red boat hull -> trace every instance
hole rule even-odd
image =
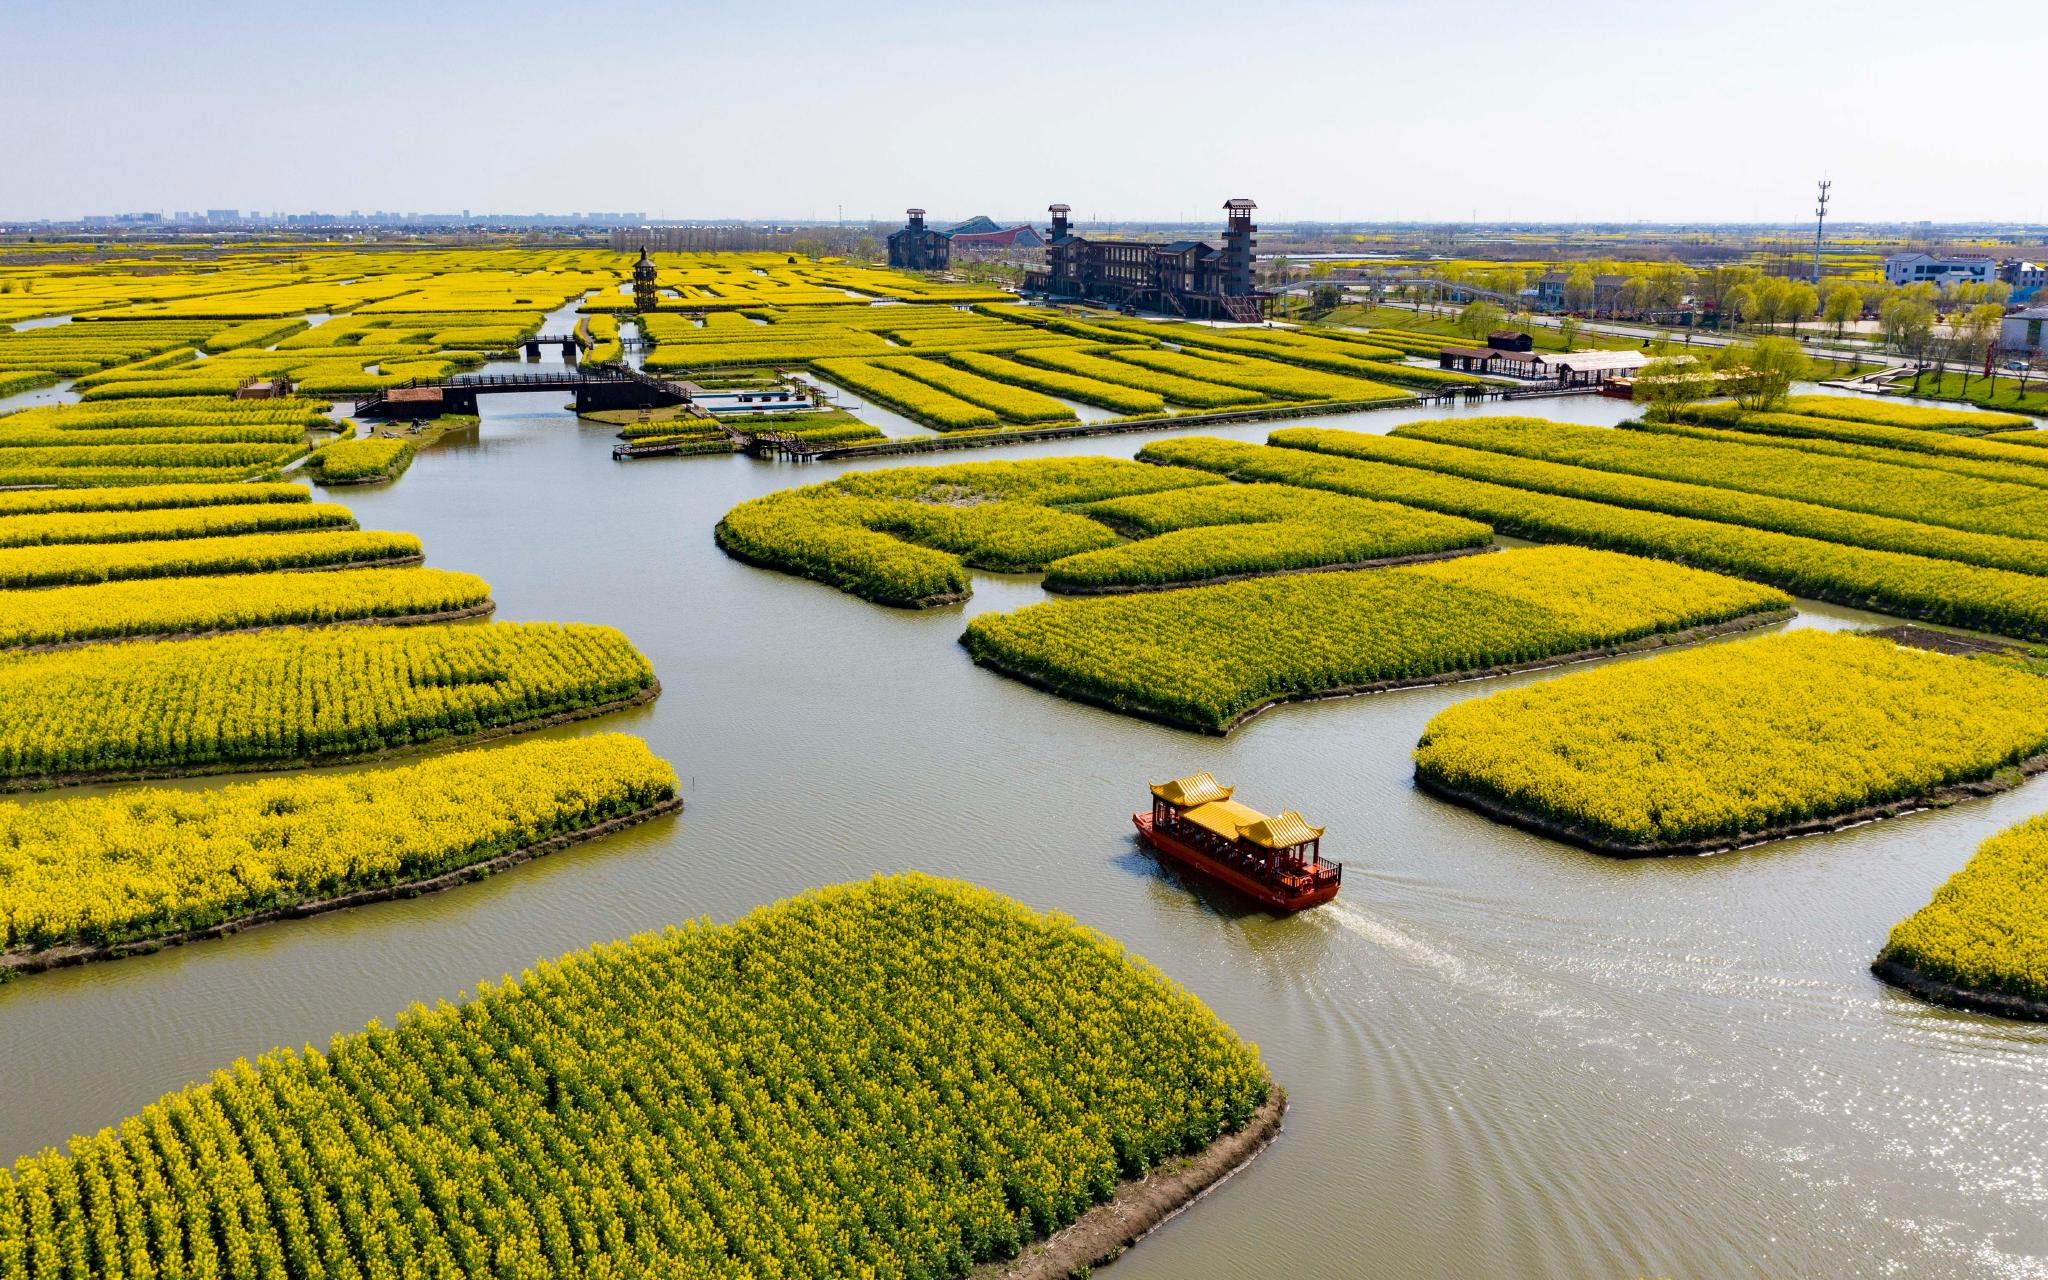
[[[1335,879],[1322,881],[1312,888],[1291,892],[1286,888],[1247,874],[1237,868],[1219,861],[1168,832],[1155,830],[1151,814],[1138,813],[1132,816],[1140,840],[1156,852],[1236,890],[1272,909],[1289,913],[1320,905],[1337,897],[1339,884]]]

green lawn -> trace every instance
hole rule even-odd
[[[2001,373],[1993,380],[1976,373],[1969,375],[1965,387],[1965,375],[1957,371],[1937,376],[1930,373],[1920,378],[1916,394],[1922,397],[1967,403],[1989,408],[2048,415],[2048,380],[2038,376],[2028,378],[2025,397],[2020,396],[2021,381],[2016,377]],[[1911,386],[1911,382],[1900,382],[1902,390]]]

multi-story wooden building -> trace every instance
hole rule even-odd
[[[909,208],[906,225],[887,236],[887,260],[890,267],[911,270],[943,270],[948,266],[950,258],[950,240],[944,232],[926,226],[924,208]]]
[[[1269,295],[1253,288],[1257,227],[1250,221],[1255,202],[1239,197],[1226,202],[1227,221],[1220,249],[1202,241],[1184,240],[1166,243],[1089,238],[1074,233],[1069,222],[1070,206],[1061,202],[1049,206],[1052,220],[1045,270],[1027,273],[1025,289],[1057,297],[1076,297],[1200,318],[1219,318],[1255,322],[1263,318]]]

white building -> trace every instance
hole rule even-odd
[[[2044,285],[2048,285],[2048,264],[2016,259],[2008,259],[2000,263],[1997,272],[1998,278],[2012,286],[2011,300],[2015,302],[2025,302],[2037,296]]]
[[[1994,261],[1988,255],[1960,254],[1939,256],[1921,252],[1891,254],[1885,260],[1885,279],[1889,285],[1902,286],[1925,282],[1939,287],[1963,283],[1986,284],[1993,279]]]
[[[2048,350],[2048,304],[2026,308],[2008,315],[2002,320],[1998,347],[2003,352],[2036,355]]]
[[[1650,362],[1651,358],[1638,349],[1610,350],[1538,354],[1534,359],[1542,376],[1555,379],[1563,385],[1595,385],[1635,374]]]

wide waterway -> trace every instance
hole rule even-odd
[[[611,429],[580,425],[552,394],[485,397],[482,428],[424,454],[394,487],[339,492],[368,526],[417,531],[433,564],[484,574],[506,619],[590,620],[622,627],[655,663],[665,691],[653,706],[558,732],[637,732],[677,766],[687,812],[454,891],[259,929],[227,940],[37,977],[0,988],[0,1160],[109,1123],[241,1056],[327,1038],[579,947],[698,916],[724,919],[809,887],[909,868],[969,879],[1104,930],[1159,966],[1256,1043],[1294,1102],[1285,1135],[1265,1156],[1115,1264],[1118,1280],[1315,1276],[2033,1276],[2048,1272],[2048,1029],[1935,1010],[1885,989],[1865,969],[1883,939],[1984,837],[2048,805],[2048,781],[1951,809],[1708,859],[1617,863],[1502,827],[1414,790],[1408,755],[1427,718],[1449,704],[1558,673],[1279,708],[1219,742],[1061,701],[975,668],[956,644],[965,615],[1039,599],[1035,579],[979,576],[967,607],[905,614],[725,558],[712,543],[713,522],[738,500],[843,471],[720,457],[613,463]],[[1301,808],[1348,866],[1341,900],[1295,919],[1256,915],[1180,880],[1134,847],[1129,822],[1149,780],[1208,768],[1256,805]],[[1142,436],[953,454],[938,461],[1135,451]],[[1615,422],[1626,405],[1579,398],[1517,408],[1590,422]],[[1377,431],[1443,410],[1399,410],[1317,421]],[[1792,625],[1863,625],[1871,617],[1817,605]],[[1265,424],[1213,432],[1261,440]]]

